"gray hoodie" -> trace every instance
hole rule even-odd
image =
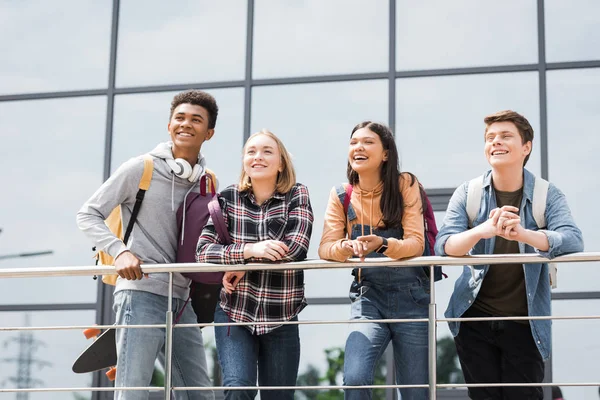
[[[104,221],[116,206],[121,205],[124,231],[130,219],[143,170],[143,156],[135,157],[122,164],[82,207],[77,214],[77,226],[91,239],[97,248],[103,250],[115,258],[124,251],[128,249],[141,260],[143,264],[170,263],[176,262],[176,257],[178,234],[176,212],[185,197],[199,183],[192,183],[173,174],[165,159],[173,159],[172,142],[160,143],[150,154],[154,159],[154,168],[151,183],[144,198],[127,246],[109,230]],[[140,280],[132,280],[118,279],[115,292],[123,290],[140,290],[168,297],[168,273],[156,273]],[[178,273],[174,273],[173,297],[188,299],[190,280]],[[204,168],[205,162],[203,156],[199,154],[198,163]]]

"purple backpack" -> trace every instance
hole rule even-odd
[[[207,173],[200,178],[199,191],[189,193],[177,212],[177,217],[179,233],[176,263],[196,263],[196,250],[199,237],[210,216],[212,217],[215,228],[223,244],[230,244],[231,242],[221,211],[216,193],[214,182],[214,175],[211,173]],[[223,276],[223,272],[193,272],[181,274],[196,282],[210,284],[220,284]],[[208,190],[209,185],[207,180],[210,180],[210,193]],[[184,218],[184,205],[185,207],[185,221]]]

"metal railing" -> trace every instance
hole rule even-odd
[[[98,329],[115,328],[139,329],[148,328],[166,328],[165,351],[165,383],[163,388],[155,387],[116,388],[111,387],[59,388],[0,388],[0,393],[13,392],[66,392],[132,390],[164,391],[164,399],[169,400],[172,391],[187,390],[276,390],[291,389],[314,390],[347,389],[365,389],[428,388],[432,399],[437,398],[437,388],[486,387],[529,386],[541,387],[550,386],[600,386],[600,382],[526,383],[443,384],[438,384],[436,375],[437,359],[437,322],[500,320],[547,320],[600,319],[600,315],[592,316],[544,316],[477,318],[437,318],[435,282],[430,280],[430,298],[428,318],[414,319],[354,320],[329,320],[266,322],[259,323],[265,325],[374,323],[405,323],[428,322],[429,364],[429,383],[418,385],[389,385],[345,386],[335,385],[275,387],[172,387],[171,364],[173,329],[212,326],[243,326],[260,324],[255,322],[206,323],[198,324],[173,324],[172,295],[173,273],[191,272],[248,271],[258,270],[323,269],[387,267],[404,267],[429,266],[431,277],[435,265],[452,266],[498,264],[510,264],[545,263],[551,261],[536,254],[515,254],[513,255],[482,255],[459,257],[418,257],[406,260],[391,260],[386,258],[368,259],[364,261],[332,262],[320,260],[312,260],[280,264],[249,264],[228,266],[202,263],[141,265],[144,273],[169,273],[170,280],[168,305],[165,324],[153,325],[113,325],[22,327],[0,327],[0,331],[47,330],[79,330],[93,327]],[[114,267],[108,266],[73,266],[75,267],[15,268],[0,269],[0,279],[19,278],[104,275],[114,273]],[[561,256],[551,260],[552,263],[581,262],[600,262],[600,252],[587,252]]]

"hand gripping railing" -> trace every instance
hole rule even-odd
[[[431,276],[435,265],[454,266],[470,265],[543,263],[551,261],[536,254],[516,254],[512,255],[481,255],[461,257],[420,257],[404,260],[392,260],[385,258],[369,259],[365,261],[331,262],[320,260],[311,260],[280,264],[250,264],[227,266],[203,263],[141,265],[144,273],[169,273],[170,278],[168,308],[165,325],[94,325],[95,328],[125,328],[129,329],[166,328],[165,355],[165,381],[164,388],[151,387],[121,388],[104,387],[70,388],[31,388],[23,389],[0,388],[0,392],[65,392],[88,391],[143,390],[153,391],[164,390],[164,400],[170,400],[172,391],[185,390],[256,390],[256,387],[171,387],[171,364],[173,329],[200,326],[234,326],[257,325],[257,322],[237,323],[173,324],[172,296],[173,273],[188,272],[247,271],[257,270],[324,269],[351,268],[429,266]],[[600,386],[600,382],[588,383],[496,383],[474,384],[437,384],[436,369],[437,337],[437,322],[490,320],[490,318],[436,318],[435,282],[431,279],[429,313],[427,319],[356,320],[262,322],[263,325],[369,323],[377,322],[388,323],[428,322],[429,362],[429,384],[413,385],[326,386],[266,387],[262,386],[257,389],[264,390],[300,389],[309,390],[388,388],[428,388],[431,400],[437,398],[437,388],[519,386]],[[114,266],[75,266],[74,267],[20,268],[12,268],[0,269],[0,278],[19,278],[104,275],[114,273]],[[555,258],[552,263],[600,261],[600,252],[576,253]],[[567,316],[563,317],[541,316],[529,316],[527,317],[495,317],[494,320],[600,319],[600,316]],[[84,329],[92,326],[52,326],[54,327],[3,327],[0,331],[35,330],[51,330]]]

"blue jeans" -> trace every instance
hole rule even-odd
[[[116,335],[118,360],[115,387],[145,387],[150,385],[156,359],[160,351],[164,352],[165,328],[137,328],[135,329],[117,329]],[[197,327],[192,328],[173,329],[172,373],[172,386],[212,386],[209,378],[201,330]],[[168,297],[141,291],[124,290],[115,293],[113,307],[116,314],[116,323],[121,325],[165,324]],[[207,399],[214,400],[214,393],[210,391],[174,391],[176,400]],[[115,400],[146,400],[150,394],[146,391],[115,391]],[[189,303],[180,318],[179,323],[196,323],[196,317]],[[185,301],[173,298],[174,319],[182,308]]]
[[[223,387],[255,386],[258,377],[259,386],[295,386],[299,367],[300,345],[298,325],[284,325],[271,332],[261,335],[253,335],[245,326],[221,326],[215,327],[215,336],[218,355],[223,374]],[[262,400],[294,399],[294,390],[262,390],[260,395]],[[258,390],[225,390],[225,399],[254,399]],[[218,304],[215,314],[215,323],[223,323],[232,322]]]
[[[406,323],[357,323],[351,325],[351,330],[346,343],[344,369],[344,386],[372,385],[376,366],[390,341],[392,341],[396,374],[396,384],[428,384],[428,327],[426,322]],[[407,268],[362,268],[362,282],[353,281],[350,292],[351,306],[351,319],[391,319],[428,318],[429,282],[421,267]],[[428,389],[405,388],[399,390],[402,400],[428,399]],[[372,399],[372,389],[346,389],[344,399]]]

